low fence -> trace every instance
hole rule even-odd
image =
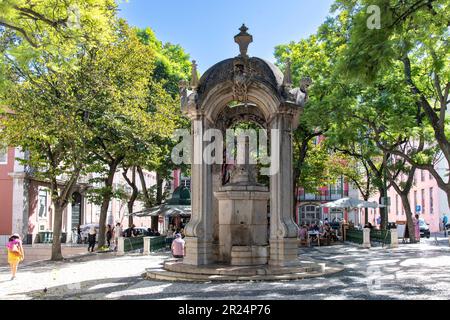
[[[152,252],[157,251],[162,249],[166,249],[166,237],[164,236],[158,236],[156,237],[150,237],[150,246],[149,244],[150,250],[149,248],[150,252]]]
[[[376,242],[386,244],[391,244],[391,234],[390,230],[381,230],[371,229],[370,234],[370,241],[372,242]],[[346,230],[346,241],[347,241],[359,244],[363,244],[363,230],[353,229],[350,229]]]
[[[390,230],[376,230],[372,229],[370,233],[370,238],[371,242],[377,242],[385,244],[391,244],[391,237]]]
[[[48,232],[39,232],[38,235],[37,239],[37,243],[44,243],[48,244],[53,243],[53,232]],[[61,243],[66,243],[67,241],[67,233],[63,232],[61,234]],[[27,243],[30,244],[31,244],[29,237],[27,235]],[[31,236],[32,239],[32,235],[28,235]]]
[[[346,229],[345,240],[347,241],[359,244],[362,244],[363,242],[363,230],[352,229],[348,229],[347,231]]]
[[[153,252],[167,248],[167,244],[166,237],[164,236],[149,237],[139,236],[141,237],[120,238],[123,239],[123,252],[128,252],[138,250],[148,250],[149,252]],[[144,244],[147,240],[147,246]]]
[[[131,237],[127,238],[123,238],[124,240],[124,252],[126,252],[143,249],[144,245],[144,237]]]

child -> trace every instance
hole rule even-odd
[[[22,243],[18,234],[13,234],[9,239],[9,241],[7,245],[8,253],[8,262],[10,265],[12,277],[11,280],[13,280],[16,278],[16,274],[19,263],[24,260],[24,251],[22,245]]]

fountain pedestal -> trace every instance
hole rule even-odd
[[[219,202],[219,257],[221,262],[228,263],[239,266],[248,265],[257,265],[266,264],[269,258],[268,241],[268,231],[267,206],[270,194],[265,186],[255,185],[241,185],[238,183],[224,186],[219,191],[214,193]]]

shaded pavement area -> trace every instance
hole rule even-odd
[[[432,238],[422,240],[422,244],[405,244],[396,249],[388,249],[380,247],[365,249],[350,244],[299,249],[299,254],[323,262],[330,262],[344,265],[346,270],[334,275],[293,281],[197,283],[153,281],[144,280],[142,275],[146,268],[156,268],[170,255],[166,253],[157,253],[147,256],[136,254],[117,257],[112,254],[97,254],[62,262],[42,262],[20,267],[17,279],[11,282],[8,268],[0,268],[0,299],[81,299],[85,300],[104,299],[191,299],[195,300],[208,299],[232,300],[249,299],[393,299],[450,299],[450,249],[445,238],[436,241]]]

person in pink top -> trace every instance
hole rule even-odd
[[[299,228],[298,237],[298,238],[302,240],[306,240],[308,236],[308,230],[305,225],[303,225]]]
[[[183,258],[185,255],[185,241],[182,239],[181,234],[177,233],[175,236],[175,238],[172,243],[172,253],[174,258]]]

